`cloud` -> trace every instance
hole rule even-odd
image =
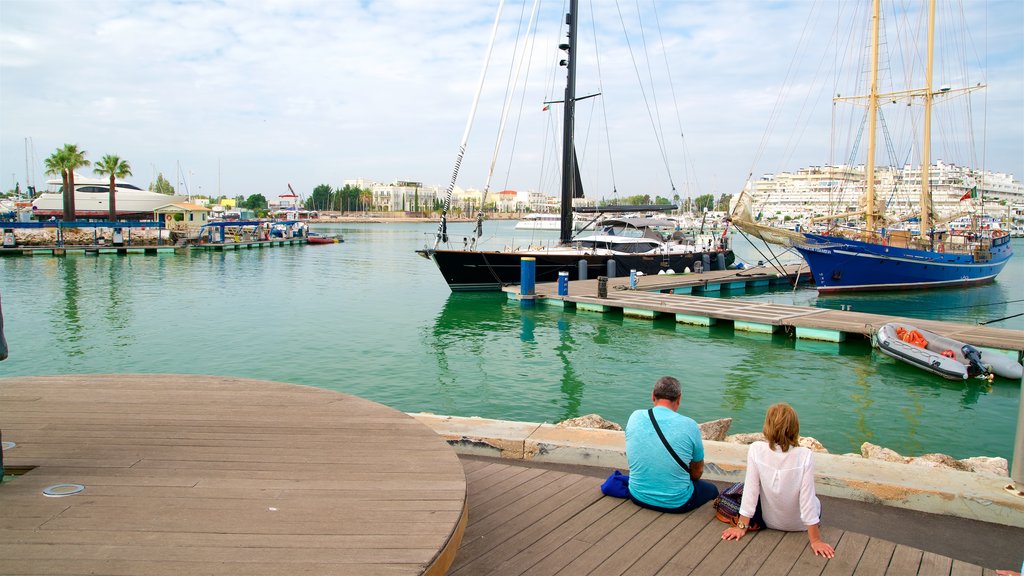
[[[347,178],[408,179],[446,186],[476,87],[497,4],[473,0],[421,1],[244,2],[3,0],[0,4],[0,169],[4,190],[26,181],[25,138],[33,139],[32,179],[42,187],[41,160],[65,142],[76,142],[94,158],[113,152],[133,162],[136,182],[145,186],[160,171],[174,183],[179,170],[188,176],[194,192],[275,196],[290,182],[303,194],[322,182],[339,186]],[[856,15],[835,13],[832,3],[684,0],[624,7],[593,1],[599,20],[581,19],[580,94],[602,94],[579,105],[577,128],[588,165],[613,161],[587,184],[600,194],[677,193],[735,192],[749,172],[760,173],[828,162],[830,117],[834,59],[826,59],[828,38]],[[542,113],[543,101],[561,99],[563,72],[550,70],[562,38],[560,2],[541,7],[538,38],[529,55],[529,94],[516,96],[492,188],[553,188],[560,107]],[[986,168],[1023,174],[1024,147],[1022,40],[1018,29],[1024,10],[1017,1],[995,0],[975,17],[971,38],[989,55],[980,59],[988,85]],[[486,180],[511,57],[506,50],[522,33],[515,19],[522,9],[509,3],[503,23],[459,184],[481,187]],[[791,93],[769,139],[764,136],[787,76]],[[599,62],[589,38],[598,32]]]

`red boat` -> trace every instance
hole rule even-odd
[[[337,236],[329,236],[316,233],[309,233],[307,237],[307,242],[310,244],[333,244],[342,242],[341,238]]]

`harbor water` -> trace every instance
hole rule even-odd
[[[227,375],[289,382],[344,391],[408,411],[550,423],[592,412],[624,425],[632,410],[649,405],[651,385],[659,375],[676,375],[683,383],[682,411],[699,421],[733,417],[732,432],[760,431],[765,407],[781,400],[793,404],[801,417],[801,434],[815,437],[834,453],[859,452],[863,441],[885,446],[908,456],[940,451],[956,457],[1011,456],[1020,392],[1018,381],[948,381],[884,357],[866,339],[836,344],[797,341],[788,336],[734,333],[731,327],[700,328],[676,324],[672,319],[642,320],[543,307],[524,309],[501,293],[451,294],[434,265],[413,252],[429,241],[437,225],[419,223],[315,225],[313,230],[344,235],[345,243],[189,254],[7,257],[0,259],[0,288],[10,359],[0,363],[0,376],[106,373],[173,373]],[[987,322],[1024,312],[1024,241],[1014,240],[1015,257],[994,284],[966,289],[819,297],[811,287],[728,296],[970,323]],[[487,222],[494,244],[553,241],[557,234],[514,232],[512,222]],[[739,258],[751,264],[764,258],[739,235],[732,235]],[[1024,329],[1024,315],[991,323],[994,327]],[[454,237],[468,236],[473,224],[457,222],[448,229]]]

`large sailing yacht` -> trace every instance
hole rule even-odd
[[[417,251],[422,256],[435,262],[452,291],[474,291],[497,290],[504,286],[519,283],[522,257],[536,258],[536,282],[555,282],[560,272],[568,272],[570,279],[578,279],[582,261],[586,263],[583,267],[591,277],[608,274],[613,268],[616,275],[628,275],[632,269],[644,274],[667,272],[681,273],[700,264],[703,269],[722,269],[732,264],[735,258],[726,236],[689,237],[661,227],[663,220],[640,219],[620,221],[614,226],[602,226],[601,230],[581,236],[573,236],[573,199],[584,197],[574,142],[574,120],[575,116],[578,0],[571,0],[566,22],[568,28],[567,41],[558,47],[566,53],[562,63],[568,68],[563,107],[560,222],[560,236],[558,244],[549,248],[513,247],[502,250],[482,250],[472,246],[457,248],[446,247],[448,240],[446,215],[455,179],[451,183],[434,245]],[[466,142],[465,134],[455,171],[456,177]],[[473,243],[480,234],[483,215],[478,215],[477,228]],[[666,207],[638,206],[636,212]],[[625,207],[616,207],[620,213]]]
[[[934,90],[932,72],[935,48],[935,0],[928,0],[927,56],[924,88],[885,93],[879,91],[880,0],[873,0],[870,92],[866,96],[836,97],[836,101],[867,101],[868,147],[865,171],[866,186],[861,211],[837,216],[863,218],[864,228],[830,227],[825,234],[776,230],[757,223],[744,206],[739,204],[731,219],[739,228],[769,242],[789,245],[797,250],[808,264],[818,291],[823,293],[851,291],[910,289],[972,285],[991,281],[998,275],[1012,255],[1009,235],[1004,231],[979,227],[967,231],[938,226],[933,216],[930,190],[932,100],[980,89],[981,85],[955,90],[945,86]],[[875,162],[880,103],[909,102],[913,100],[923,102],[919,212],[916,232],[906,227],[896,226],[886,218],[883,199],[876,194]],[[965,183],[965,200],[972,196],[971,183]]]

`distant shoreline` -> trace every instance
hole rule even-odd
[[[425,223],[439,222],[439,217],[421,217],[378,215],[370,215],[349,216],[340,216],[327,218],[311,219],[306,221],[312,224],[357,223]],[[484,219],[489,220],[518,220],[520,217],[513,215],[489,215]],[[454,217],[450,216],[447,218],[449,222],[475,222],[476,217]]]

